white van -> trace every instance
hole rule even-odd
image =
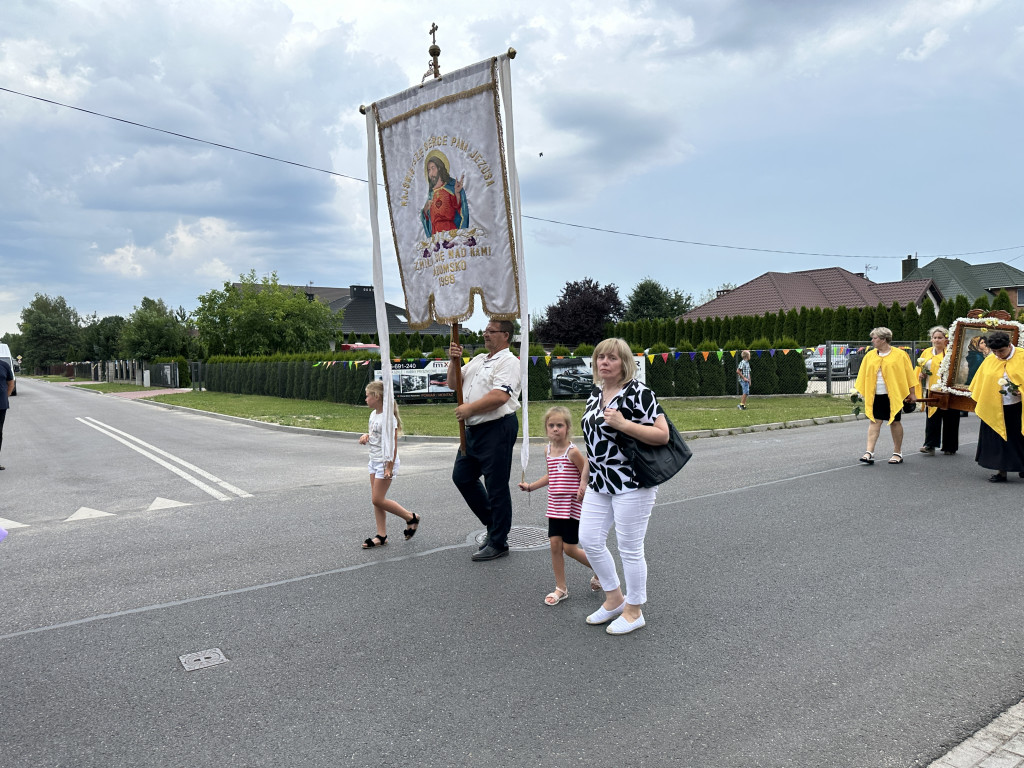
[[[12,374],[16,369],[16,363],[12,356],[11,351],[8,345],[0,343],[0,359],[4,360],[11,368]],[[16,381],[12,395],[17,395]]]

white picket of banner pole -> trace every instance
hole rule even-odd
[[[521,211],[520,188],[514,150],[514,134],[511,83],[510,58],[505,55],[500,58],[499,75],[506,127],[506,149],[510,197],[513,220],[515,254],[517,265],[519,289],[521,336],[520,359],[522,390],[521,395],[522,417],[523,424],[522,429],[521,461],[523,472],[527,469],[529,461],[529,438],[530,434],[528,410],[529,340],[529,324],[526,276]]]
[[[385,299],[378,218],[377,181],[376,165],[377,159],[376,125],[371,108],[366,110],[368,161],[369,213],[372,238],[373,280],[377,329],[380,347],[382,377],[384,390],[382,430],[382,449],[385,460],[392,456],[395,449],[395,429],[393,381],[391,373],[390,346],[389,330]]]

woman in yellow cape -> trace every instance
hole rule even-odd
[[[891,347],[892,333],[889,328],[879,327],[871,331],[872,350],[865,355],[861,364],[855,385],[855,389],[865,401],[865,414],[870,421],[868,431],[866,451],[859,460],[869,465],[874,463],[874,449],[880,433],[883,420],[889,423],[893,444],[893,452],[888,464],[903,464],[902,450],[903,427],[900,421],[904,401],[916,403],[914,370],[909,357],[903,350]]]
[[[985,337],[991,353],[981,364],[971,382],[971,396],[976,402],[975,412],[982,421],[979,431],[976,458],[977,463],[983,467],[998,471],[988,479],[992,482],[1007,482],[1007,471],[1015,471],[1024,478],[1024,426],[1019,386],[1024,386],[1024,350],[1012,347],[1008,333],[994,330]]]
[[[943,409],[932,406],[927,408],[927,414],[924,443],[920,451],[932,456],[940,446],[945,455],[954,455],[958,449],[958,438],[960,418],[960,411],[956,409]],[[928,391],[922,392],[921,383],[924,382],[924,389],[928,390],[939,381],[938,372],[948,346],[948,330],[941,326],[935,326],[928,331],[933,346],[921,354],[914,372],[915,378],[919,383],[917,389],[917,398],[927,397]]]

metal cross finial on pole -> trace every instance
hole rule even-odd
[[[441,77],[438,60],[441,50],[436,41],[436,33],[438,29],[437,23],[433,23],[429,32],[432,38],[432,43],[428,50],[428,54],[432,57],[428,65],[428,69],[421,80],[421,84],[429,77],[433,76],[436,80]]]

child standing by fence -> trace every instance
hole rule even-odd
[[[737,407],[741,410],[746,410],[746,405],[750,390],[751,377],[750,360],[750,350],[743,350],[741,353],[741,361],[736,370],[738,381],[742,394],[740,403]]]
[[[402,518],[407,524],[404,534],[406,541],[415,535],[421,520],[419,515],[408,511],[397,502],[387,499],[386,495],[399,464],[397,453],[397,438],[402,425],[396,402],[394,406],[396,425],[391,456],[384,458],[382,434],[384,420],[383,415],[383,381],[371,381],[366,388],[366,403],[371,409],[368,426],[368,432],[359,438],[359,445],[369,445],[369,467],[371,496],[376,522],[376,535],[363,541],[363,549],[383,546],[387,544],[386,516],[388,512]]]
[[[535,483],[519,483],[520,490],[528,492],[548,486],[547,518],[552,562],[557,588],[545,597],[545,604],[553,606],[568,598],[564,558],[565,554],[590,568],[589,562],[579,543],[579,523],[582,500],[587,489],[588,469],[586,459],[569,439],[571,412],[563,406],[556,406],[548,409],[544,417],[545,430],[549,441],[546,451],[547,472]],[[601,589],[594,577],[591,582],[592,589]]]

